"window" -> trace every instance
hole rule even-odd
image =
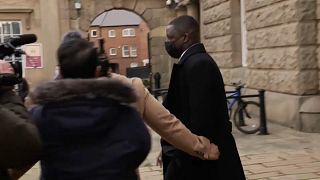
[[[97,37],[98,35],[97,34],[97,30],[91,30],[91,37]]]
[[[124,45],[122,48],[122,57],[129,57],[130,55],[130,47],[128,45]]]
[[[111,37],[116,37],[116,31],[114,30],[109,30],[108,32],[108,36]]]
[[[122,57],[137,57],[137,47],[134,45],[128,46],[130,45],[124,45],[122,48]]]
[[[136,57],[137,55],[137,47],[133,45],[133,46],[130,47],[130,57]]]
[[[17,35],[21,35],[21,22],[19,21],[0,21],[0,42],[2,43],[9,39],[9,38]]]
[[[126,28],[128,29],[123,29],[122,32],[122,36],[125,37],[130,37],[135,36],[135,29],[131,28]]]
[[[22,28],[21,21],[0,21],[0,43],[2,43],[6,42],[9,38],[14,36],[21,35],[22,33]],[[15,57],[13,54],[11,57],[6,60],[11,61],[21,61],[21,57]]]
[[[109,55],[117,55],[116,48],[110,48],[109,51]]]

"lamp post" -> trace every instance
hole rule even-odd
[[[76,17],[75,22],[74,26],[75,24],[75,29],[78,30],[80,30],[80,15],[81,5],[82,7],[81,3],[81,0],[74,0],[74,7],[76,11]]]
[[[74,5],[77,12],[77,18],[81,17],[80,16],[81,4],[81,0],[74,0]]]

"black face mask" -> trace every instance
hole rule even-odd
[[[176,42],[173,41],[166,41],[165,43],[165,47],[167,52],[171,57],[176,58],[180,58],[181,54],[182,56],[183,50],[176,47],[174,43]]]

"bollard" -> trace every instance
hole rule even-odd
[[[160,89],[160,85],[161,75],[159,72],[156,72],[153,77],[154,77],[154,85],[155,89]],[[159,92],[155,92],[154,94],[157,99],[160,93]]]
[[[265,105],[265,90],[259,90],[259,94],[260,108],[260,130],[259,135],[268,135],[267,126],[266,118]]]
[[[155,85],[154,83],[155,86],[155,89],[160,89],[160,85],[161,75],[159,72],[157,72],[154,74],[154,78],[155,82],[154,81]]]
[[[245,126],[244,118],[243,113],[243,112],[240,108],[239,115],[239,125],[241,126]],[[237,103],[238,101],[238,106],[241,106],[241,87],[237,87],[236,90],[238,92],[238,96],[237,99],[238,97]]]

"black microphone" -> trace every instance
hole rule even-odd
[[[9,39],[8,44],[9,42],[12,46],[17,47],[22,45],[27,44],[33,43],[37,41],[37,36],[34,34],[25,34],[23,35],[15,36]]]
[[[0,44],[0,59],[2,59],[6,56],[8,56],[12,55],[15,51],[16,47],[21,46],[25,44],[28,44],[33,43],[37,41],[37,36],[34,34],[23,34],[25,35],[21,35],[15,36],[10,38],[6,43]]]

